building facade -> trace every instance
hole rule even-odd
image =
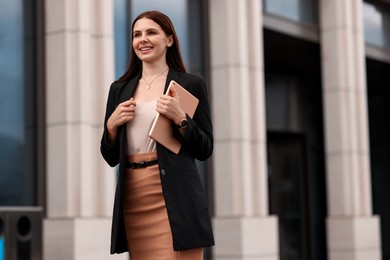
[[[212,158],[204,163],[198,163],[207,193],[212,214],[216,246],[205,252],[206,259],[309,260],[390,260],[390,137],[390,15],[390,2],[386,0],[134,0],[56,0],[14,1],[0,0],[0,85],[0,141],[0,206],[41,206],[44,212],[43,255],[46,260],[128,259],[126,255],[109,255],[111,218],[117,170],[106,165],[99,151],[105,105],[110,84],[125,71],[129,53],[129,26],[137,14],[145,10],[157,9],[170,16],[177,30],[187,71],[205,77],[209,89],[214,129],[215,149]]]

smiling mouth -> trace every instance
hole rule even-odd
[[[146,52],[153,49],[152,47],[143,47],[139,49],[141,52]]]

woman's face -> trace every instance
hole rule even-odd
[[[133,40],[132,45],[135,52],[139,59],[144,62],[152,63],[164,60],[165,62],[167,48],[173,44],[173,36],[166,36],[165,32],[162,29],[159,24],[148,18],[141,18],[134,24],[133,31]]]

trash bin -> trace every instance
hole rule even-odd
[[[42,208],[38,207],[0,207],[0,260],[42,260]]]
[[[3,251],[5,251],[4,238],[4,224],[3,215],[0,211],[0,260],[5,260],[5,255],[4,257],[5,252]]]

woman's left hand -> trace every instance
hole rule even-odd
[[[172,120],[178,125],[182,119],[184,119],[186,116],[180,105],[180,100],[179,95],[178,95],[174,86],[171,86],[170,91],[167,95],[161,95],[157,102],[157,106],[156,111],[159,113]]]

